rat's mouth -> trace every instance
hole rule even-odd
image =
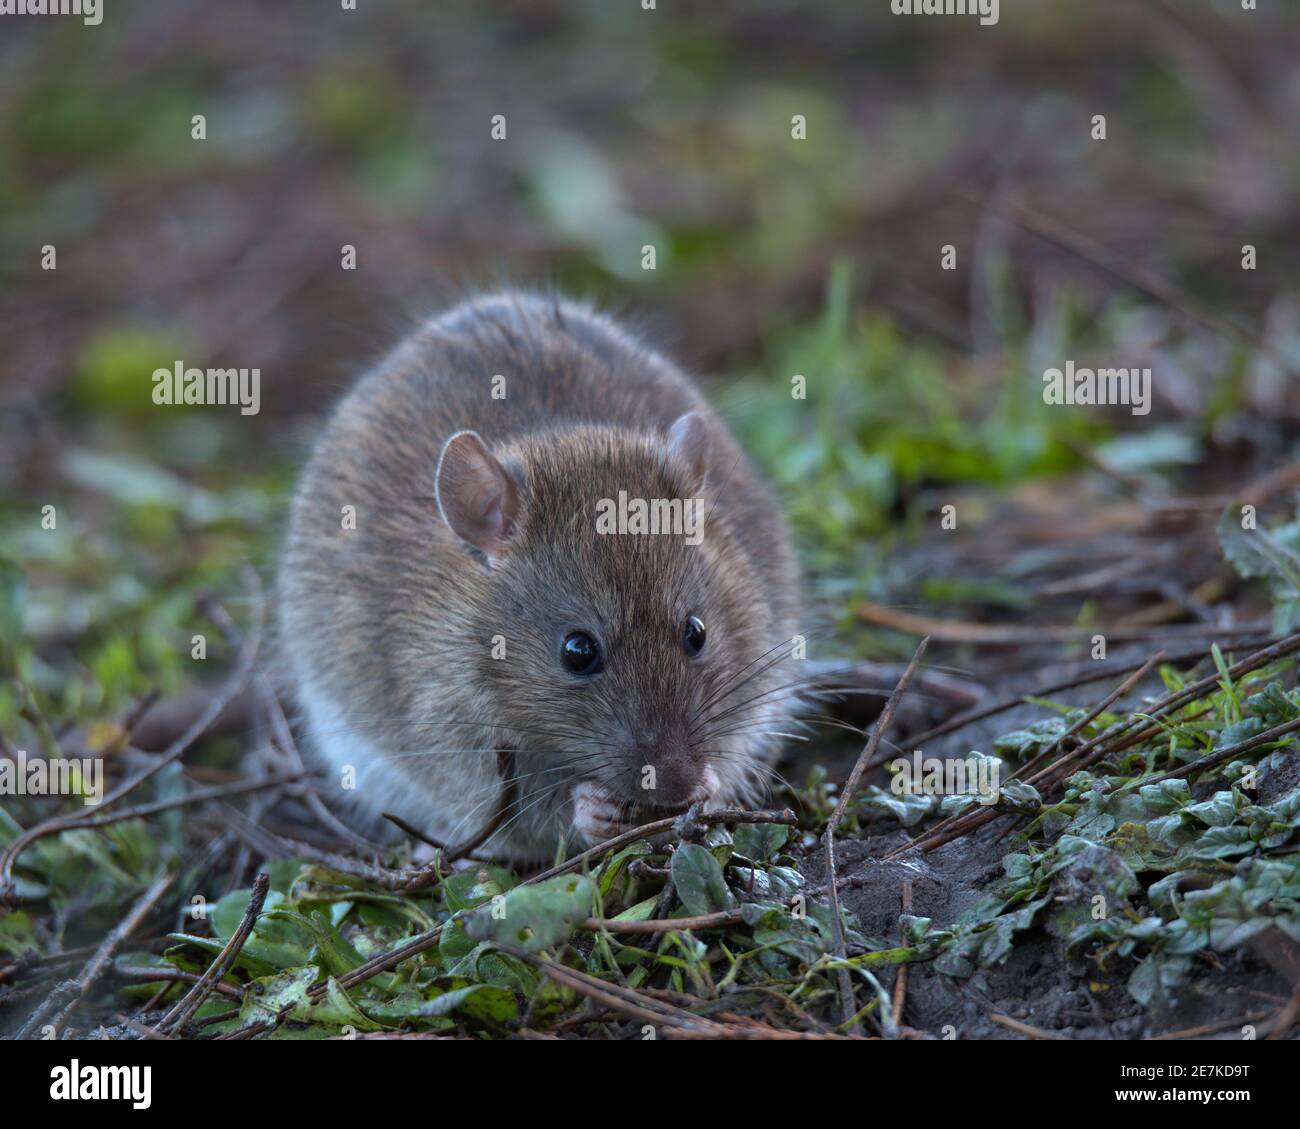
[[[574,786],[572,794],[574,805],[574,827],[591,846],[658,820],[678,816],[697,803],[709,804],[721,784],[712,767],[706,767],[699,785],[685,800],[675,804],[633,802],[594,782],[584,781]]]

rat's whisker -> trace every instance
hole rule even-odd
[[[765,674],[783,660],[791,657],[793,653],[793,647],[791,650],[778,654],[775,658],[767,660],[763,665],[747,674],[743,679],[728,688],[725,693],[712,702],[711,705],[720,705],[733,695],[743,689],[757,678]],[[703,707],[693,716],[692,721],[703,711]]]
[[[741,677],[755,665],[764,660],[774,651],[783,646],[794,646],[789,640],[783,640],[765,651],[739,671],[723,681],[716,691],[705,699],[691,716],[692,722],[701,713],[717,700],[719,695],[737,678]]]

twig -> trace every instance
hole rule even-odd
[[[682,817],[678,816],[656,820],[600,843],[529,879],[529,883],[538,882],[567,873],[582,866],[585,862],[627,845],[673,829]],[[782,810],[746,811],[730,809],[699,813],[693,816],[696,822],[708,825],[731,823],[775,823],[793,826],[798,825],[798,816],[787,808]]]
[[[992,1022],[1030,1038],[1040,1040],[1058,1041],[1064,1038],[1061,1034],[1043,1030],[1018,1021],[1008,1016],[997,1013],[990,1013],[988,1017]]]
[[[1300,984],[1298,984],[1290,999],[1277,1013],[1276,1017],[1269,1026],[1268,1040],[1274,1040],[1281,1039],[1287,1035],[1300,1016]]]
[[[701,1017],[651,996],[597,978],[509,945],[497,943],[503,951],[537,968],[553,980],[620,1014],[664,1030],[666,1037],[688,1038],[768,1040],[841,1039],[846,1037],[829,1033],[792,1031],[771,1027],[755,1021],[724,1023]]]
[[[220,692],[210,700],[207,707],[182,735],[144,769],[121,784],[100,802],[96,810],[101,812],[132,792],[182,755],[207,729],[245,685],[252,671],[259,644],[259,637],[255,635],[242,650],[234,671]],[[61,815],[38,824],[17,837],[0,856],[0,903],[13,907],[19,904],[12,872],[17,859],[26,848],[41,838],[59,833],[76,821],[75,816]]]
[[[216,983],[224,977],[250,935],[263,906],[269,887],[269,876],[263,872],[255,878],[249,903],[239,924],[207,970],[186,995],[164,1015],[156,1027],[165,1033],[169,1028],[180,1031],[206,999]]]
[[[448,847],[432,837],[414,827],[393,813],[383,812],[383,816],[411,836],[441,851],[441,864],[447,865],[470,855],[487,841],[507,818],[513,801],[513,752],[507,749],[497,750],[498,773],[501,779],[501,793],[493,815],[481,830],[456,847]]]
[[[1017,201],[1006,207],[997,202],[989,203],[962,189],[955,194],[978,207],[987,207],[1040,238],[1064,250],[1148,297],[1168,306],[1187,319],[1224,337],[1235,338],[1269,354],[1284,371],[1292,374],[1296,371],[1294,361],[1269,339],[1234,318],[1225,316],[1193,299],[1150,271],[1131,265],[1092,238],[1029,206]]]
[[[862,600],[855,607],[855,615],[864,622],[914,635],[931,637],[942,642],[975,643],[992,646],[998,645],[1017,646],[1022,645],[1083,642],[1100,633],[1112,641],[1143,641],[1169,639],[1260,636],[1270,633],[1270,627],[1263,623],[1227,629],[1219,626],[1203,624],[1173,625],[1157,629],[1148,628],[996,625],[968,621],[946,620],[915,614]]]
[[[1230,760],[1237,755],[1254,749],[1300,729],[1300,717],[1264,731],[1252,737],[1183,765],[1177,768],[1156,776],[1142,779],[1143,785],[1156,784],[1165,780],[1178,778],[1216,766]]]
[[[809,686],[831,692],[860,692],[884,698],[896,683],[902,667],[900,663],[856,662],[839,662],[832,660],[807,660],[811,670],[807,681]],[[966,679],[958,680],[935,670],[917,671],[914,681],[918,691],[968,707],[978,702],[981,696],[980,688]]]
[[[431,847],[441,851],[445,849],[445,845],[414,826],[394,813],[383,811],[380,815],[391,822],[407,835]]]
[[[832,930],[837,956],[841,962],[847,961],[835,867],[834,848],[834,835],[866,767],[875,754],[884,733],[890,725],[899,702],[906,691],[929,644],[929,636],[922,639],[912,659],[886,703],[872,730],[871,734],[848,777],[823,835],[826,857],[827,876],[830,893]],[[846,966],[836,970],[844,1023],[849,1023],[857,1012],[850,974]]]
[[[378,954],[336,980],[346,990],[428,950],[438,943],[446,923],[441,923],[388,951]],[[598,845],[557,866],[526,879],[521,885],[535,884],[578,867],[595,855],[606,853],[624,845],[671,829],[678,820],[672,818],[652,822]],[[787,808],[781,811],[748,812],[733,810],[723,810],[697,815],[697,821],[707,823],[769,823],[797,824],[797,816]],[[289,1014],[291,1006],[287,1004],[274,1021],[258,1021],[237,1033],[240,1038],[249,1038],[269,1029]],[[322,998],[326,989],[326,981],[314,983],[307,991],[312,999]]]
[[[728,1030],[724,1025],[694,1015],[682,1009],[559,964],[505,943],[497,943],[496,947],[516,958],[535,967],[556,982],[624,1015],[657,1026],[693,1028],[719,1037]]]
[[[743,921],[742,910],[736,909],[689,917],[634,920],[625,920],[601,918],[588,918],[582,924],[583,929],[624,934],[663,933],[687,930],[724,928],[739,924]]]
[[[1128,673],[1143,665],[1139,660],[1131,663],[1099,665],[1074,677],[1034,688],[1027,692],[1004,699],[994,704],[960,714],[911,739],[903,745],[903,751],[910,752],[923,746],[935,738],[963,728],[969,725],[1026,704],[1026,698],[1044,697]],[[1166,664],[1177,665],[1194,660],[1203,661],[1207,653],[1203,647],[1168,656]]]
[[[1118,737],[1124,734],[1126,741],[1132,730],[1145,726],[1149,720],[1170,714],[1198,698],[1219,683],[1222,676],[1216,669],[1214,673],[1156,702],[1142,717],[1134,716],[1072,752],[1066,761],[1079,761],[1069,767],[1071,772],[1090,767],[1112,750]],[[1227,673],[1230,678],[1236,679],[1300,649],[1300,634],[1294,634],[1271,646],[1250,655],[1228,668]],[[1058,772],[1053,787],[1064,777]]]
[[[1274,494],[1286,488],[1300,485],[1300,462],[1294,462],[1282,466],[1242,488],[1240,492],[1240,501],[1245,504],[1260,505]]]
[[[181,983],[196,984],[201,978],[200,974],[178,969],[143,966],[119,966],[114,967],[113,975],[143,982]],[[217,980],[213,985],[213,990],[236,1000],[241,1000],[243,993],[238,987]]]
[[[1167,715],[1200,697],[1208,689],[1218,683],[1222,676],[1216,669],[1215,673],[1161,699],[1148,710],[1117,723],[1052,765],[1048,766],[1026,779],[1026,783],[1054,788],[1070,774],[1090,767],[1111,751],[1121,737],[1127,739],[1135,729],[1147,728],[1151,720]],[[993,806],[944,821],[917,838],[886,854],[883,858],[890,858],[914,849],[930,852],[986,824],[1003,813]],[[1227,669],[1229,677],[1236,678],[1300,650],[1300,632],[1250,655]],[[1225,759],[1271,740],[1288,727],[1280,726],[1254,738],[1185,766],[1163,777],[1143,778],[1145,784],[1210,766],[1214,759],[1226,753]]]
[[[197,790],[176,799],[147,803],[112,813],[88,816],[68,824],[60,830],[70,830],[101,827],[133,819],[142,818],[186,806],[291,784],[301,779],[301,774],[293,773],[288,775],[274,776],[258,780],[244,780]]]
[[[1198,1038],[1217,1033],[1224,1030],[1257,1022],[1274,1013],[1270,1009],[1190,1028],[1165,1033],[1151,1037],[1153,1041],[1165,1041]]]
[[[41,1006],[37,1008],[18,1032],[17,1038],[26,1038],[30,1032],[45,1024],[47,1018],[54,1013],[53,1025],[56,1029],[61,1026],[109,965],[117,948],[147,916],[173,881],[173,874],[164,874],[142,893],[122,920],[118,922],[97,948],[91,959],[77,978],[54,990]]]
[[[307,770],[280,702],[278,692],[265,673],[259,670],[256,674],[256,688],[262,699],[275,741],[302,775]],[[305,799],[314,814],[337,834],[361,850],[378,853],[381,848],[358,834],[337,818],[325,804],[315,786],[305,788]],[[198,599],[200,609],[218,628],[229,643],[237,648],[243,645],[243,634],[225,608],[212,594],[205,594]],[[251,577],[260,592],[260,581],[254,572]]]
[[[297,746],[275,689],[268,678],[259,671],[257,677],[258,686],[265,704],[274,740],[285,752],[302,775],[306,773],[306,765]],[[315,783],[309,783],[304,790],[304,797],[309,807],[319,820],[341,837],[360,850],[379,854],[382,848],[359,834],[336,817],[324,802]]]
[[[893,1002],[893,1010],[896,1022],[902,1025],[908,979],[909,964],[901,963],[897,969]],[[913,880],[905,878],[902,884],[901,902],[903,915],[909,915],[912,909],[913,895]],[[900,941],[906,941],[900,920]]]
[[[240,812],[227,807],[225,815],[233,832],[242,840],[267,856],[299,856],[332,870],[368,881],[389,890],[405,892],[435,888],[442,880],[440,861],[437,857],[425,866],[413,868],[390,868],[320,848],[303,840],[275,834],[255,824]]]
[[[867,1036],[856,1034],[845,1035],[834,1032],[800,1031],[772,1027],[754,1022],[720,1025],[720,1033],[677,1027],[667,1029],[664,1033],[665,1037],[675,1040],[719,1039],[761,1041],[818,1041],[867,1040]]]
[[[167,1041],[168,1037],[162,1034],[129,1016],[119,1015],[119,1022],[130,1029],[142,1038],[152,1041]]]
[[[1097,705],[1074,724],[1056,738],[1035,757],[1012,773],[1011,779],[1015,779],[1028,772],[1041,761],[1049,760],[1052,753],[1069,739],[1083,730],[1111,707],[1114,703],[1127,694],[1144,679],[1155,665],[1165,657],[1165,651],[1160,651],[1149,659],[1137,670],[1130,675]]]

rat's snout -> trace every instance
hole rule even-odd
[[[642,798],[642,806],[669,809],[684,808],[691,803],[709,799],[718,788],[718,778],[705,756],[692,749],[684,742],[668,740],[638,743],[633,754],[637,775],[637,786]]]
[[[721,788],[720,778],[706,756],[685,742],[656,734],[645,736],[627,748],[617,769],[604,771],[599,778],[580,781],[573,788],[574,827],[588,843],[597,843],[656,819],[681,812],[694,803],[708,803]]]
[[[692,768],[684,759],[673,758],[666,766],[667,772],[648,762],[638,773],[633,787],[609,785],[592,781],[581,781],[573,787],[574,829],[590,844],[594,845],[669,813],[684,810],[694,802],[706,802],[720,789],[720,780],[713,767],[700,758]]]

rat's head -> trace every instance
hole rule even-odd
[[[698,413],[687,413],[660,436],[591,426],[557,430],[491,449],[477,433],[460,432],[445,442],[436,477],[440,515],[474,560],[465,572],[473,609],[463,626],[485,712],[516,746],[520,809],[534,803],[529,823],[543,834],[573,827],[590,842],[701,801],[716,805],[750,797],[761,777],[762,755],[771,746],[778,720],[789,707],[792,639],[773,637],[779,628],[754,570],[734,531],[710,512],[727,483],[710,475],[711,424]]]

